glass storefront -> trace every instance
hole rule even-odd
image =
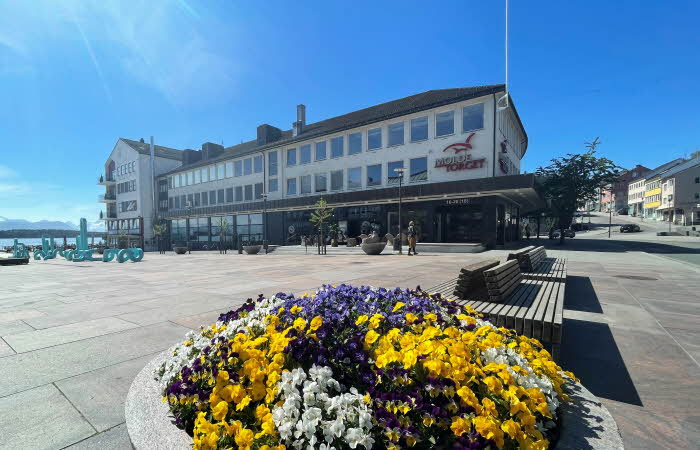
[[[262,243],[263,237],[263,214],[244,214],[236,216],[236,227],[238,236],[244,244],[249,242],[252,243]]]

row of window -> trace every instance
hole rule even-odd
[[[113,220],[107,221],[107,229],[111,231],[122,230],[140,230],[140,218],[135,218],[133,219],[127,219]]]
[[[263,155],[259,155],[241,160],[224,162],[209,166],[188,171],[168,177],[168,185],[171,189],[186,186],[194,185],[229,178],[261,173],[263,172]],[[270,175],[276,175],[277,169],[277,151],[269,152]]]
[[[129,174],[135,172],[135,167],[136,161],[132,161],[121,165],[115,168],[112,172],[112,178],[113,180],[115,176],[120,176]]]
[[[286,166],[292,167],[298,164],[307,164],[313,161],[321,161],[329,158],[339,158],[346,155],[346,136],[338,136],[333,138],[313,143],[313,149],[311,144],[306,144],[286,150]],[[482,129],[484,125],[484,103],[462,107],[462,131],[467,132]],[[435,138],[454,134],[455,111],[451,110],[435,114]],[[409,129],[411,142],[420,142],[428,139],[429,131],[429,116],[422,116],[410,120],[410,125]],[[386,127],[387,139],[387,147],[403,145],[405,137],[405,121],[390,124]],[[383,128],[379,127],[367,130],[366,139],[366,150],[376,150],[383,147]],[[364,140],[363,131],[347,134],[347,155],[353,155],[363,152],[363,144]]]
[[[366,137],[363,131],[351,133],[346,136],[338,136],[330,139],[286,149],[286,163],[288,167],[334,158],[339,158],[347,155],[361,154],[364,150],[376,150],[384,147],[384,127],[377,127],[366,131]],[[220,163],[206,167],[195,169],[168,177],[168,185],[171,189],[235,177],[243,176],[263,172],[263,155],[258,155],[244,159]],[[461,108],[462,122],[462,132],[469,132],[484,128],[484,103],[479,103]],[[434,114],[434,137],[440,137],[455,134],[455,109]],[[429,139],[429,115],[409,120],[409,137],[411,142],[419,142]],[[389,124],[386,128],[386,147],[404,145],[405,135],[405,121]],[[273,177],[278,175],[278,151],[270,151],[268,155],[268,176]]]
[[[239,186],[184,195],[175,196],[168,199],[168,205],[169,209],[183,209],[189,207],[212,206],[219,204],[259,200],[263,197],[263,183],[257,183],[243,186]]]
[[[228,239],[235,234],[245,241],[248,240],[262,240],[263,228],[263,219],[262,214],[241,214],[236,216],[205,217],[201,217],[186,219],[177,219],[171,221],[171,240],[176,242],[185,240],[203,242],[215,242],[220,241],[222,234]],[[186,233],[189,227],[189,235]]]
[[[363,179],[363,167],[357,167],[330,171],[330,178],[327,172],[310,175],[305,175],[298,177],[286,178],[286,195],[290,196],[335,191],[361,189],[365,187],[377,187],[383,185],[383,164],[366,165]],[[408,182],[413,183],[427,181],[427,157],[410,159],[408,174]],[[404,160],[386,163],[387,185],[396,185],[406,179],[403,174]],[[344,180],[347,176],[347,184]]]
[[[117,185],[117,192],[118,194],[137,191],[136,190],[136,180],[132,180],[130,181],[119,183]]]
[[[127,212],[136,211],[137,209],[137,201],[135,200],[128,200],[130,201],[119,202],[118,205],[118,211],[121,212]]]

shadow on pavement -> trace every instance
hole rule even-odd
[[[601,304],[589,277],[568,275],[566,281],[566,287],[564,299],[564,309],[597,313],[603,313]]]
[[[547,249],[573,251],[589,251],[612,252],[637,251],[642,252],[664,254],[696,254],[700,255],[700,239],[697,243],[690,242],[679,245],[643,241],[592,239],[580,238],[578,236],[572,239],[566,239],[564,245],[560,245],[558,240],[539,239],[530,245],[543,245]]]
[[[597,396],[608,399],[639,406],[643,405],[608,325],[604,323],[577,320],[573,319],[564,319],[561,354],[559,363],[566,370],[570,370],[581,380],[582,384]]]

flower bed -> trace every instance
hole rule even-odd
[[[492,326],[471,310],[426,292],[341,285],[337,287],[326,286],[313,295],[297,297],[280,293],[269,299],[262,297],[220,317],[215,325],[189,334],[156,373],[176,423],[193,436],[194,448],[280,449],[285,448],[487,448],[546,448],[556,436],[558,403],[569,400],[562,387],[574,376],[561,370],[537,341]]]

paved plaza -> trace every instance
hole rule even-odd
[[[413,257],[394,255],[369,256],[330,249],[328,256],[276,253],[255,256],[201,252],[189,255],[147,254],[142,263],[71,263],[61,259],[0,268],[0,418],[0,448],[16,449],[99,448],[130,448],[124,420],[124,401],[132,379],[150,359],[182,338],[188,330],[213,322],[220,313],[231,309],[249,297],[283,291],[301,293],[327,283],[348,283],[392,287],[429,287],[455,277],[460,267],[484,259],[505,259],[507,251],[499,250],[478,254],[423,254]],[[575,372],[589,389],[603,400],[617,421],[627,448],[696,448],[700,438],[700,413],[696,406],[700,380],[700,267],[644,251],[644,245],[633,245],[628,239],[608,243],[576,238],[561,249],[553,245],[547,254],[569,260],[561,365]],[[669,252],[681,252],[684,247],[668,244]]]

